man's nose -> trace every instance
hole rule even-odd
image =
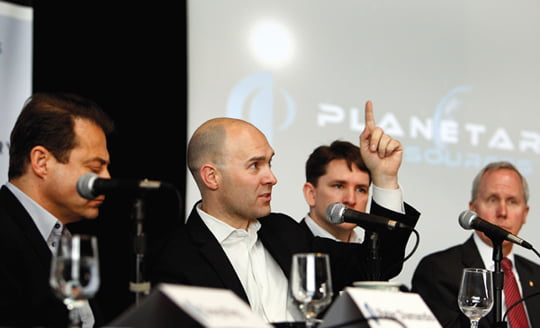
[[[345,190],[343,196],[342,203],[350,207],[354,207],[356,203],[355,190],[350,188],[349,188]]]

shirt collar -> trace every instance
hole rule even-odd
[[[203,221],[221,245],[227,240],[231,238],[236,238],[251,237],[249,238],[255,241],[257,236],[257,233],[261,226],[260,222],[257,220],[252,220],[248,226],[248,230],[246,231],[242,229],[237,229],[231,226],[209,214],[205,212],[201,209],[201,204],[199,203],[196,207],[197,212]]]
[[[493,248],[485,243],[478,235],[475,231],[473,234],[473,238],[482,259],[485,268],[492,271],[494,270],[493,252]],[[512,250],[506,257],[510,259],[514,264],[514,254]]]
[[[57,230],[62,231],[63,227],[62,223],[55,217],[40,205],[12,183],[8,182],[6,186],[14,195],[19,201],[28,213],[34,222],[43,238],[46,242],[56,229]]]
[[[307,225],[312,232],[314,236],[322,237],[327,238],[338,241],[334,236],[315,222],[308,214],[304,218]],[[358,243],[362,243],[365,232],[363,228],[356,226],[353,230],[350,236],[349,241],[350,242]]]

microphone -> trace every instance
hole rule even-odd
[[[329,205],[326,211],[327,217],[330,222],[334,224],[339,224],[345,222],[354,223],[366,229],[374,229],[383,227],[389,230],[393,230],[397,228],[404,229],[413,230],[413,228],[400,222],[383,217],[361,212],[348,208],[343,204],[337,202]]]
[[[480,217],[474,211],[466,210],[459,215],[459,222],[462,227],[467,230],[474,229],[485,233],[489,238],[494,239],[507,240],[511,242],[515,243],[527,249],[533,249],[532,245],[520,238],[514,235],[508,231],[493,224],[488,222]]]
[[[99,195],[106,194],[117,191],[129,191],[152,190],[161,189],[169,184],[159,181],[154,181],[145,179],[143,180],[135,180],[109,179],[99,178],[97,174],[93,173],[88,173],[81,176],[78,180],[76,185],[77,191],[81,197],[91,200],[94,199]]]

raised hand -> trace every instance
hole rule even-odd
[[[395,189],[399,188],[397,176],[402,161],[403,153],[403,149],[401,143],[397,140],[384,133],[382,129],[376,126],[373,111],[373,106],[371,101],[367,101],[365,108],[365,127],[363,131],[360,135],[360,149],[361,155],[366,165],[371,173],[373,184],[380,188],[389,189]]]

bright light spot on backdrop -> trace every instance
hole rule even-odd
[[[264,64],[275,67],[280,66],[286,63],[292,58],[294,51],[294,42],[291,34],[287,28],[282,24],[274,21],[266,21],[264,22],[260,22],[251,30],[249,42],[252,51],[256,58]]]

